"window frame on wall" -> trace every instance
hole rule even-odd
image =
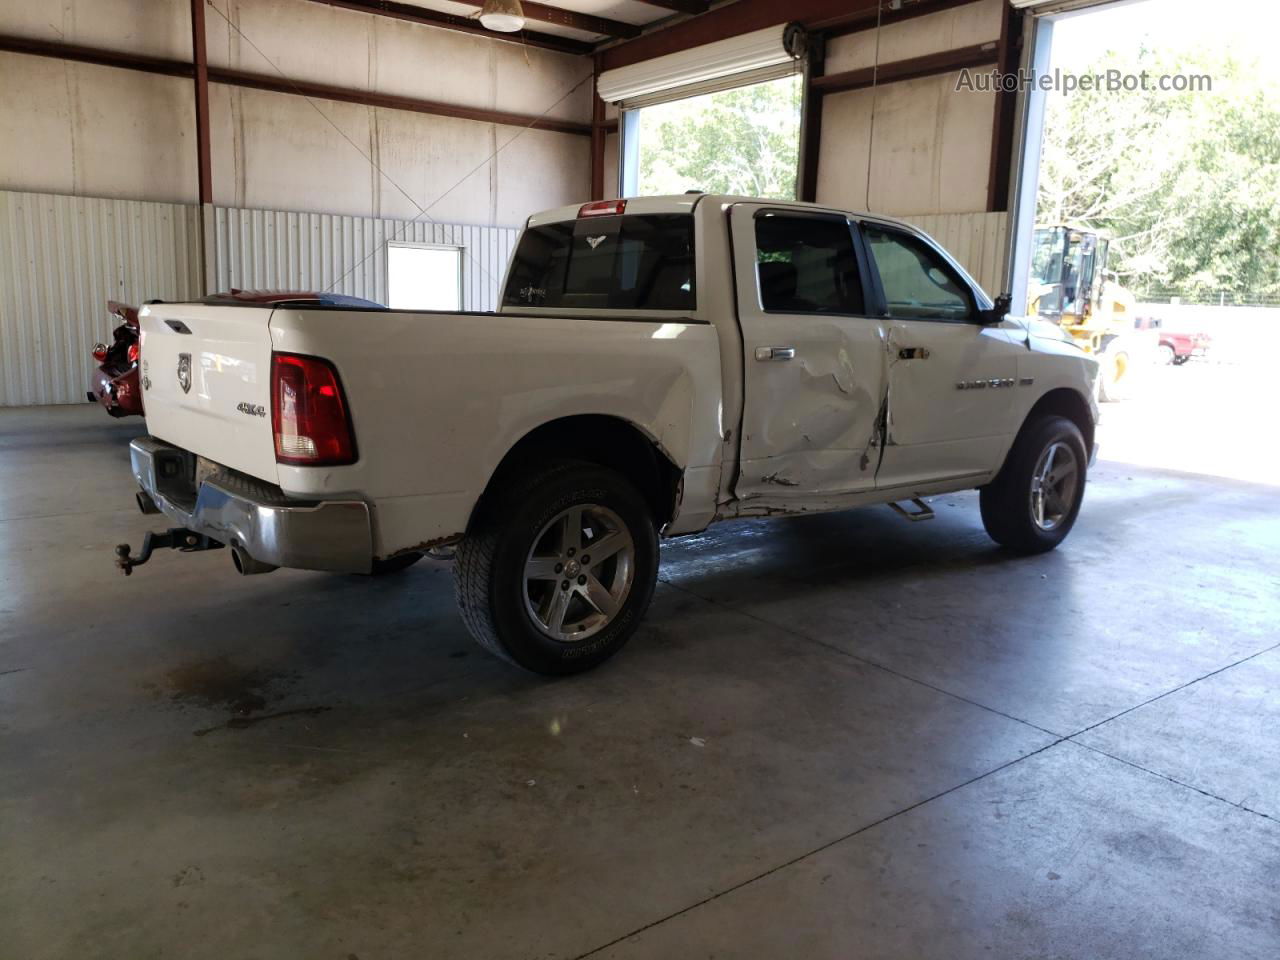
[[[465,284],[464,265],[466,257],[465,247],[461,245],[396,240],[386,242],[385,270],[387,299],[387,306],[393,309],[404,309],[449,312],[459,312],[465,309]],[[393,302],[392,249],[406,249],[451,252],[456,258],[457,273],[456,300],[456,307],[424,307],[417,305],[398,305]]]

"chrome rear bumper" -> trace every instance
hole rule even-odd
[[[195,487],[191,479],[193,458],[187,451],[147,436],[133,441],[130,446],[131,467],[138,484],[160,511],[188,529],[210,537],[232,548],[238,547],[259,562],[275,566],[352,573],[369,573],[372,565],[373,543],[369,505],[359,500],[311,501],[289,499],[277,488],[228,471],[213,474]]]

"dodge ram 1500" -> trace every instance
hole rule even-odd
[[[124,544],[116,557],[127,573],[160,545],[189,550],[226,546],[242,574],[288,568],[379,574],[403,568],[433,548],[454,544],[456,594],[466,628],[489,650],[533,671],[563,673],[589,668],[619,651],[652,600],[658,565],[658,539],[697,532],[718,521],[889,504],[910,515],[929,516],[924,496],[977,487],[984,526],[998,543],[1025,554],[1054,548],[1078,517],[1093,448],[1097,365],[1050,323],[1008,317],[945,251],[921,231],[899,221],[801,203],[691,194],[588,203],[533,215],[518,241],[497,313],[426,312],[218,298],[192,303],[150,303],[141,312],[141,375],[149,434],[131,446],[142,511],[165,514],[180,524],[133,556]]]

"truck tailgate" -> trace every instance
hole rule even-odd
[[[277,482],[270,395],[272,347],[269,326],[272,309],[260,306],[214,306],[198,304],[151,304],[140,310],[141,345],[140,353],[145,415],[149,432],[157,438],[244,473],[273,483]]]

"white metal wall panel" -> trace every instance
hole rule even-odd
[[[199,245],[198,211],[194,206],[0,191],[0,406],[79,402],[84,399],[92,366],[90,350],[95,341],[108,338],[113,325],[105,310],[108,298],[137,304],[146,299],[185,299],[198,295]]]
[[[1006,260],[1009,217],[1008,213],[990,212],[908,216],[904,218],[933,237],[963,266],[992,298],[1007,290]]]
[[[436,223],[425,219],[414,221],[218,207],[216,213],[216,289],[269,289],[324,290],[387,303],[387,243],[402,242],[454,246],[463,248],[463,309],[482,311],[496,309],[500,287],[518,233],[516,229]]]

